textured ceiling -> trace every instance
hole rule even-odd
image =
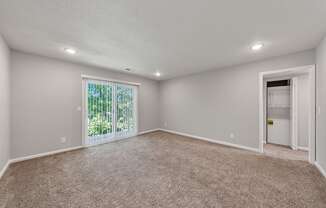
[[[156,71],[160,71],[162,75],[161,79],[166,79],[212,69],[223,67],[314,48],[326,32],[326,0],[250,0],[246,1],[230,0],[165,0],[158,1],[148,0],[120,0],[35,0],[31,1],[13,0],[0,0],[0,32],[7,41],[11,48],[23,51],[115,70],[132,69],[131,73],[153,78]],[[261,41],[266,45],[261,52],[253,53],[249,47],[256,41]],[[76,48],[78,52],[77,56],[68,56],[61,50],[68,46]]]

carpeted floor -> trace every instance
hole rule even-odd
[[[326,181],[315,167],[304,161],[283,160],[240,150],[161,132],[155,132],[149,134],[90,148],[27,161],[13,164],[0,181],[0,208],[8,207],[35,208],[60,207],[79,208],[91,207],[120,208],[136,208],[161,207],[172,208],[183,207],[192,208],[211,207],[272,208],[303,207],[326,208]]]
[[[275,157],[283,159],[300,160],[305,161],[309,161],[309,158],[308,151],[296,150],[294,150],[288,147],[278,145],[270,144],[264,144],[264,153],[268,156]]]

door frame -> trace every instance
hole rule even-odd
[[[309,135],[308,143],[309,157],[309,162],[314,163],[316,159],[315,153],[317,148],[315,147],[316,141],[315,135],[316,135],[315,123],[316,113],[316,88],[315,79],[316,69],[315,65],[307,65],[303,66],[285,69],[262,72],[260,72],[258,76],[259,92],[259,150],[262,154],[264,151],[264,139],[266,136],[266,101],[265,103],[266,97],[266,93],[264,93],[266,87],[265,80],[269,78],[278,77],[291,77],[299,75],[307,74],[308,75],[310,91],[309,108],[309,125],[308,129]],[[292,129],[294,131],[296,130]]]
[[[134,113],[136,124],[135,130],[134,134],[133,134],[126,136],[119,136],[111,137],[113,138],[109,141],[104,143],[106,143],[107,143],[118,140],[129,138],[138,135],[139,131],[139,119],[138,115],[139,107],[138,103],[139,89],[140,83],[131,82],[119,80],[104,78],[95,76],[85,75],[81,75],[82,95],[82,146],[84,147],[88,147],[93,146],[95,145],[88,145],[86,141],[88,137],[87,118],[88,112],[88,106],[86,97],[87,95],[87,80],[100,81],[110,82],[112,83],[124,85],[129,85],[135,87],[135,91],[134,106],[135,111]],[[114,116],[116,116],[116,112],[114,112]],[[115,124],[113,124],[113,125],[115,129]],[[115,96],[114,99],[116,99]]]
[[[292,104],[291,113],[291,129],[290,127],[291,135],[291,148],[294,150],[298,150],[298,109],[298,79],[297,77],[293,77],[291,80],[291,106]]]

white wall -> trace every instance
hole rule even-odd
[[[11,157],[13,158],[51,151],[59,149],[82,145],[82,112],[77,111],[77,107],[82,105],[82,87],[81,74],[84,74],[128,81],[141,83],[139,90],[139,131],[143,131],[153,129],[159,127],[159,83],[156,81],[124,73],[120,73],[107,70],[79,65],[44,57],[13,51],[12,54],[12,120],[12,134]],[[64,136],[68,139],[67,143],[61,144],[59,138]]]
[[[316,155],[317,161],[322,168],[326,171],[326,36],[317,49],[316,58],[317,71],[316,76],[317,84],[317,120],[316,139],[317,137],[316,144]],[[319,106],[320,108],[320,112],[318,112],[318,111]]]
[[[309,96],[310,88],[309,79],[308,75],[301,75],[303,76],[298,76],[298,126],[298,145],[299,147],[308,148],[309,138]]]
[[[259,148],[259,139],[258,82],[258,72],[282,69],[305,65],[310,65],[315,63],[315,50],[309,50],[303,52],[270,59],[258,62],[220,69],[160,82],[161,118],[161,128],[224,141],[255,148]],[[230,139],[230,133],[234,133],[235,137]]]
[[[10,153],[10,51],[4,40],[0,34],[0,172],[4,167],[9,159]]]

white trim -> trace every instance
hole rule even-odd
[[[312,163],[316,161],[317,160],[316,155],[316,89],[316,66],[312,64],[309,74],[310,95],[309,104],[309,109],[310,107],[309,114],[309,136],[308,140],[309,156],[309,162]]]
[[[1,179],[7,170],[10,164],[11,164],[10,160],[8,160],[4,167],[2,169],[0,173],[0,179]]]
[[[263,102],[267,99],[264,96],[264,88],[265,88],[264,84],[264,80],[263,76],[265,76],[261,73],[259,73],[259,80],[258,78],[259,84],[258,82],[259,86],[259,152],[262,153],[263,153],[264,141],[267,141],[265,140],[266,134],[265,135],[266,129],[266,115],[265,117],[266,112],[264,110],[266,106],[265,102]]]
[[[82,122],[82,146],[86,146],[86,137],[88,133],[87,131],[87,127],[86,120],[87,122],[87,117],[88,101],[86,93],[87,85],[87,80],[81,79],[82,83]]]
[[[297,74],[297,72],[301,74],[308,73],[309,73],[311,68],[315,68],[315,65],[305,65],[307,66],[303,66],[297,67],[284,69],[276,70],[261,72],[259,73],[264,76],[265,75],[274,75],[274,77],[279,77],[280,72],[281,73],[284,74],[284,77],[292,77],[294,73]]]
[[[155,129],[152,129],[143,131],[138,133],[138,135],[141,135],[153,132],[162,130],[158,128]]]
[[[15,163],[27,160],[29,160],[42,157],[53,155],[66,152],[80,149],[85,148],[82,146],[77,146],[75,147],[74,147],[62,149],[57,150],[43,153],[32,155],[21,157],[13,159],[10,160],[10,163]]]
[[[105,81],[118,83],[123,84],[133,85],[140,86],[141,84],[142,83],[138,83],[126,81],[120,80],[112,79],[101,77],[94,76],[88,75],[82,75],[84,74],[81,75],[82,79],[89,79],[94,80]]]
[[[259,149],[263,154],[263,144],[265,133],[264,127],[265,123],[264,102],[265,104],[264,97],[264,78],[270,78],[282,76],[283,77],[293,77],[293,75],[309,74],[310,90],[309,109],[310,107],[309,114],[309,145],[308,143],[309,149],[309,162],[314,164],[315,158],[315,115],[315,89],[316,91],[315,84],[315,65],[308,65],[304,66],[286,69],[280,70],[276,70],[264,72],[260,72],[258,76],[259,94],[258,96],[259,100]]]
[[[139,123],[139,118],[138,114],[139,110],[138,98],[139,92],[139,88],[131,83],[125,82],[118,82],[110,80],[101,80],[99,81],[109,81],[112,85],[113,89],[113,100],[112,110],[114,118],[115,121],[116,121],[116,110],[113,106],[116,106],[116,87],[119,85],[127,85],[127,86],[132,88],[134,93],[134,110],[135,108],[134,115],[136,123],[135,127],[135,131],[128,135],[120,135],[116,134],[115,129],[116,122],[113,123],[113,131],[112,133],[113,137],[104,142],[90,145],[86,142],[88,138],[87,126],[88,106],[87,91],[87,87],[89,82],[94,82],[95,81],[86,75],[82,75],[83,78],[83,76],[87,76],[88,78],[86,79],[82,78],[82,144],[85,148],[86,147],[94,146],[107,143],[118,140],[132,137],[138,135]]]
[[[326,172],[318,162],[317,161],[314,163],[317,168],[324,177],[326,177]]]
[[[303,151],[309,151],[309,147],[303,147],[297,146],[297,149]]]
[[[223,141],[219,140],[212,139],[204,137],[194,135],[180,132],[175,131],[171,130],[163,129],[159,129],[162,131],[166,132],[183,136],[195,139],[197,139],[213,143],[223,145],[232,147],[240,149],[242,149],[255,152],[260,152],[259,149],[245,146],[236,144]]]
[[[294,77],[290,80],[292,81],[291,86],[291,102],[292,106],[291,121],[291,147],[293,150],[297,150],[298,148],[298,78],[296,77]]]

